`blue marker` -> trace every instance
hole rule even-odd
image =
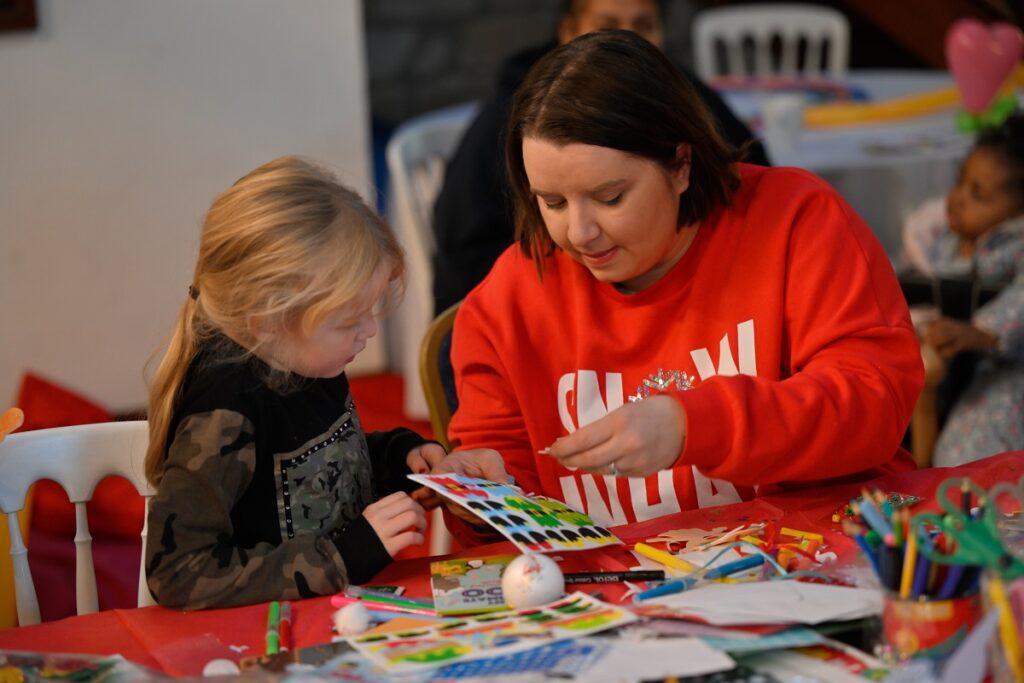
[[[707,571],[702,577],[711,580],[725,577],[751,569],[761,565],[766,561],[763,555],[752,555],[733,561]]]
[[[714,580],[752,569],[763,564],[766,559],[761,555],[752,555],[719,566],[697,575],[670,580],[660,585],[638,593],[636,597],[637,602],[683,591],[692,587],[702,580]]]

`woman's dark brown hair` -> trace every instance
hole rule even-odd
[[[678,145],[688,143],[692,150],[689,188],[680,196],[679,227],[704,219],[714,208],[728,204],[740,181],[734,164],[739,154],[719,135],[712,116],[687,79],[681,75],[660,50],[632,31],[606,30],[581,36],[549,53],[532,68],[514,98],[506,132],[506,159],[515,213],[516,239],[525,253],[539,263],[554,250],[530,187],[523,161],[522,146],[525,137],[534,137],[559,145],[578,143],[615,149],[656,162],[669,171],[685,162],[676,158]]]

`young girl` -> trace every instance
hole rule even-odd
[[[1024,114],[1015,114],[998,128],[982,133],[964,163],[958,181],[945,199],[928,202],[909,218],[904,231],[905,253],[910,264],[925,274],[942,277],[965,276],[992,283],[1008,283],[994,299],[977,309],[969,322],[942,318],[923,326],[922,342],[946,364],[963,351],[982,354],[964,391],[957,399],[935,446],[933,465],[952,466],[1004,451],[1024,448],[1024,278],[1022,266],[1024,255]]]
[[[149,405],[150,433],[146,475],[158,488],[149,510],[146,567],[149,587],[160,605],[182,608],[211,608],[328,594],[371,578],[404,548],[422,542],[427,518],[407,474],[426,471],[445,456],[444,449],[408,430],[363,434],[344,370],[377,331],[373,308],[403,276],[403,254],[388,227],[353,193],[325,171],[297,157],[283,157],[255,169],[218,197],[205,217],[195,274],[167,351],[155,375]]]

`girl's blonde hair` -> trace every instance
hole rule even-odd
[[[220,332],[253,352],[258,345],[253,329],[290,329],[309,335],[327,315],[354,301],[377,273],[386,272],[392,295],[400,296],[404,269],[403,253],[389,227],[352,191],[342,185],[332,173],[302,158],[289,155],[264,164],[238,180],[215,200],[205,216],[192,286],[179,314],[166,351],[152,379],[148,412],[150,439],[146,460],[146,476],[154,486],[162,477],[168,431],[188,368],[205,341]]]

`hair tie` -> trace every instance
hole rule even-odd
[[[197,300],[199,296],[199,291],[194,285],[189,285],[187,290],[190,298],[194,300]]]

